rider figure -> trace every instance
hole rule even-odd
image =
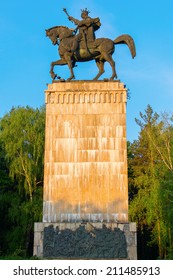
[[[92,43],[94,42],[95,38],[95,31],[99,29],[101,25],[100,20],[99,18],[92,18],[88,16],[89,12],[86,8],[85,10],[82,10],[81,15],[82,20],[79,20],[74,18],[70,16],[67,18],[71,21],[73,21],[79,30],[79,34],[81,34],[81,48],[86,48],[88,49],[89,47],[92,48]]]

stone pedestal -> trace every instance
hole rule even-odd
[[[45,91],[46,97],[46,125],[45,148],[44,181],[43,225],[44,229],[52,224],[54,229],[56,224],[63,228],[73,227],[73,232],[77,230],[76,225],[81,223],[102,225],[106,225],[106,228],[112,228],[112,224],[128,224],[127,230],[130,226],[128,223],[128,190],[127,167],[126,124],[126,90],[123,84],[118,81],[74,81],[70,82],[56,82],[48,85],[48,89]],[[45,235],[43,228],[39,234],[36,229],[35,237],[41,234]],[[39,242],[35,242],[35,253],[39,255],[37,248]],[[45,256],[42,251],[41,256]],[[88,227],[84,229],[88,231]]]
[[[118,82],[94,82],[74,81],[76,82],[55,83],[48,85],[46,92],[46,128],[45,151],[44,182],[44,197],[43,222],[75,222],[83,220],[95,222],[96,221],[115,221],[128,222],[128,197],[127,174],[126,122],[126,90],[123,84]]]

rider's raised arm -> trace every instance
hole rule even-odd
[[[71,16],[70,16],[67,18],[71,21],[72,21],[77,25],[79,25],[80,21],[81,20],[76,19]]]

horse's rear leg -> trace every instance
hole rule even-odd
[[[112,57],[112,55],[105,52],[101,54],[102,56],[105,60],[106,61],[109,63],[112,69],[112,77],[111,75],[110,80],[114,80],[112,79],[117,78],[116,70],[115,67],[115,63]]]
[[[104,61],[102,61],[97,59],[95,60],[98,68],[99,68],[99,72],[93,80],[98,80],[99,77],[105,72],[104,67]]]

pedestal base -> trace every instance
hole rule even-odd
[[[136,223],[91,223],[88,222],[84,223],[35,223],[34,236],[34,255],[35,255],[41,258],[52,259],[125,259],[136,260],[137,256]]]

